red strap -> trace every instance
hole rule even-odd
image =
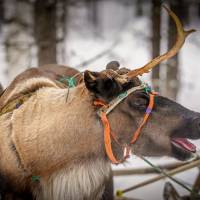
[[[150,115],[154,105],[154,99],[155,95],[153,94],[149,94],[150,98],[148,107],[147,107],[145,115],[142,122],[138,128],[135,132],[131,141],[130,144],[134,144],[138,138],[140,134],[142,129],[146,123],[149,117],[149,115]]]

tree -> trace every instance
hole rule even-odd
[[[4,20],[4,42],[6,55],[7,65],[8,65],[7,70],[7,76],[8,80],[12,80],[15,76],[24,70],[30,65],[31,57],[31,48],[33,43],[32,30],[32,3],[27,0],[28,1],[18,0],[8,0],[4,1],[4,14],[3,12]]]
[[[137,17],[141,17],[143,14],[142,6],[143,2],[142,0],[136,0],[136,15]]]
[[[3,19],[4,18],[3,15],[4,11],[3,10],[4,6],[3,8],[3,0],[0,0],[0,31],[1,33]]]
[[[57,30],[57,45],[56,43],[57,61],[59,63],[66,63],[66,51],[65,43],[67,32],[67,26],[68,20],[67,22],[68,16],[68,12],[69,0],[57,0],[57,4],[56,7],[57,11],[57,16],[56,21],[57,27],[56,32]]]
[[[57,40],[56,13],[56,5],[57,1],[55,0],[36,0],[34,6],[34,27],[36,43],[38,47],[38,65],[40,66],[46,64],[52,63],[56,63],[57,61]]]
[[[154,58],[160,54],[160,40],[161,18],[161,1],[159,0],[152,0],[152,9],[151,13],[152,25],[152,58]],[[159,92],[160,91],[160,87],[159,83],[160,81],[160,68],[158,65],[152,72],[152,80],[153,88],[157,91]]]
[[[200,17],[200,2],[197,2],[198,14],[199,19]]]
[[[98,6],[99,0],[87,0],[86,2],[88,7],[88,11],[87,9],[88,14],[88,18],[91,23],[93,27],[94,33],[96,35],[98,35],[98,25],[99,21],[98,16]]]

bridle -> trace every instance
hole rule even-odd
[[[141,84],[141,85],[134,87],[131,88],[125,92],[120,94],[114,99],[110,102],[108,104],[100,100],[95,100],[94,103],[95,106],[101,106],[98,111],[97,113],[101,120],[103,124],[104,130],[104,141],[106,153],[108,157],[111,161],[113,164],[117,164],[121,163],[127,159],[130,155],[131,147],[131,145],[135,143],[141,133],[142,129],[146,123],[150,115],[154,105],[154,98],[156,94],[155,92],[152,92],[148,85],[144,83]],[[145,114],[141,123],[137,129],[134,133],[132,138],[128,145],[121,145],[116,136],[111,130],[109,121],[107,117],[107,116],[115,107],[132,93],[136,91],[143,89],[149,94],[149,104],[145,112]],[[0,116],[6,113],[11,112],[25,102],[29,97],[33,95],[31,92],[30,94],[22,95],[21,97],[14,100],[7,104],[0,112]],[[123,159],[119,160],[114,156],[111,143],[111,136],[117,144],[123,148],[124,156],[123,154]]]
[[[157,93],[154,92],[149,89],[148,85],[144,83],[141,84],[141,85],[134,87],[131,88],[124,93],[121,94],[113,100],[107,104],[100,100],[95,100],[94,103],[95,106],[101,106],[97,113],[101,120],[103,124],[104,130],[104,142],[106,153],[108,157],[113,164],[118,164],[124,162],[130,155],[131,149],[131,145],[133,145],[137,140],[141,133],[142,129],[145,125],[151,113],[154,106],[154,102],[155,98],[154,98]],[[120,160],[119,160],[114,156],[111,143],[111,136],[118,145],[122,146],[119,141],[118,141],[116,136],[111,130],[109,121],[107,117],[107,116],[115,107],[132,93],[136,91],[143,89],[149,94],[149,103],[142,121],[136,131],[135,131],[131,140],[123,149],[124,154],[122,159]]]

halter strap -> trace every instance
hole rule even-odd
[[[100,116],[101,116],[101,112],[107,113],[106,114],[106,115],[110,113],[119,103],[129,95],[135,91],[138,90],[146,88],[148,86],[144,83],[140,85],[132,88],[123,93],[122,93],[116,98],[109,103],[107,104],[104,102],[100,100],[96,100],[94,101],[94,105],[97,104],[95,105],[100,105],[102,106],[99,110],[97,114]]]
[[[137,140],[140,134],[142,129],[146,123],[152,111],[154,104],[154,100],[155,94],[150,93],[149,95],[150,99],[149,100],[149,104],[145,112],[144,118],[143,118],[142,122],[138,128],[135,132],[131,141],[130,144],[134,144]]]
[[[123,159],[119,160],[114,156],[112,149],[111,140],[111,135],[118,145],[119,143],[117,140],[117,139],[113,133],[111,133],[110,125],[109,121],[107,117],[107,114],[111,112],[116,106],[117,105],[131,93],[139,89],[141,89],[145,87],[143,86],[139,86],[141,87],[136,87],[131,89],[131,90],[127,91],[127,95],[122,97],[119,102],[117,98],[117,100],[113,100],[111,103],[107,104],[99,100],[94,101],[94,105],[99,106],[103,106],[99,109],[98,114],[100,117],[104,127],[104,141],[106,153],[108,157],[111,161],[113,164],[117,164],[121,163],[129,157],[130,153],[130,145],[134,144],[137,140],[140,134],[142,129],[146,123],[152,111],[154,104],[154,98],[156,94],[152,92],[148,94],[150,95],[149,104],[147,108],[143,119],[142,122],[136,131],[134,132],[133,137],[129,144],[123,149],[124,151]],[[110,107],[111,105],[111,109]]]

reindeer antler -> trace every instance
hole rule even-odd
[[[126,75],[130,78],[135,77],[142,74],[147,73],[154,67],[163,61],[168,59],[172,57],[177,54],[177,53],[183,45],[187,36],[196,30],[192,29],[187,31],[184,30],[182,25],[179,19],[174,12],[170,10],[170,9],[163,5],[163,6],[167,11],[174,21],[176,25],[177,31],[177,37],[176,42],[172,48],[167,52],[166,53],[155,58],[148,63],[144,66],[140,68],[131,71]]]

